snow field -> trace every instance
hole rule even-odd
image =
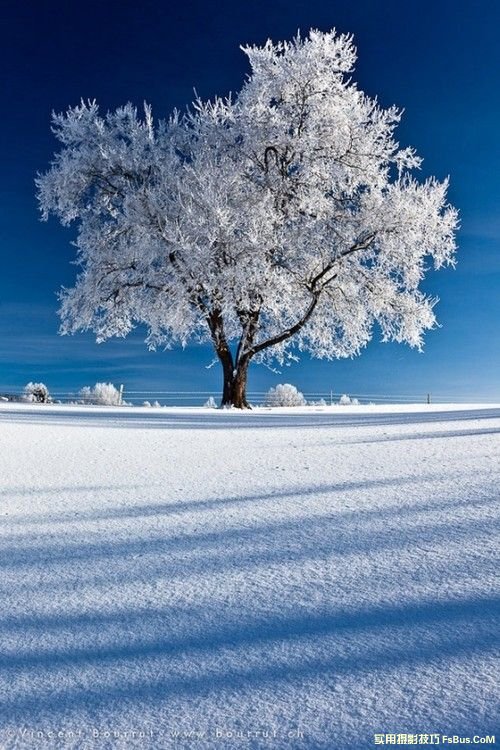
[[[498,512],[500,407],[363,407],[259,410],[248,414],[190,409],[111,409],[1,404],[0,408],[1,524],[0,694],[3,700],[0,741],[7,748],[138,748],[324,748],[330,750],[374,748],[374,732],[417,732],[473,735],[495,733],[498,712]]]

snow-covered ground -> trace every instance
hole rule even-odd
[[[0,747],[137,748],[303,748],[337,750],[375,748],[375,734],[498,735],[498,617],[500,611],[496,561],[498,542],[500,407],[468,405],[257,410],[247,414],[200,409],[127,409],[1,404],[0,409],[1,532],[0,689],[2,708]]]

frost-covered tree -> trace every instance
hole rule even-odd
[[[43,383],[28,382],[24,388],[24,400],[36,403],[50,403],[52,400],[47,386]]]
[[[287,384],[279,384],[275,387],[269,389],[265,396],[264,403],[265,406],[302,406],[306,405],[306,400],[303,395],[295,386],[285,383]]]
[[[344,394],[340,396],[339,401],[339,405],[359,405],[359,400],[356,398],[351,398],[348,394]]]
[[[62,333],[93,329],[99,341],[128,334],[137,323],[147,325],[149,346],[210,340],[223,369],[222,403],[244,407],[248,367],[251,361],[284,360],[302,350],[322,359],[357,355],[370,339],[377,323],[384,338],[421,348],[424,331],[435,326],[434,301],[418,289],[429,261],[437,268],[453,262],[457,213],[446,201],[447,183],[429,179],[419,184],[412,174],[421,162],[411,148],[400,148],[393,134],[402,114],[395,108],[384,109],[358,89],[351,78],[356,55],[351,36],[311,31],[308,38],[244,49],[252,70],[237,97],[195,102],[190,113],[155,124],[148,106],[142,119],[131,104],[101,117],[96,103],[84,103],[54,117],[54,132],[63,145],[48,172],[37,180],[43,217],[55,214],[63,224],[78,224],[78,259],[81,269],[74,288],[62,290]]]
[[[86,386],[81,389],[79,393],[80,398],[84,403],[89,404],[115,406],[122,404],[122,396],[119,390],[111,383],[101,383],[97,382],[93,387]]]

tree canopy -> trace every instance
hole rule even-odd
[[[417,181],[414,174],[421,162],[412,148],[401,148],[393,136],[402,114],[396,107],[385,109],[359,90],[351,78],[356,55],[352,37],[311,30],[308,38],[244,49],[252,70],[237,97],[196,102],[185,116],[175,111],[168,121],[155,122],[148,105],[141,116],[131,104],[101,117],[96,102],[83,103],[53,117],[53,129],[62,146],[49,171],[37,180],[42,216],[56,215],[64,225],[76,222],[79,274],[74,288],[62,291],[62,333],[93,329],[99,341],[128,334],[137,323],[147,325],[149,346],[210,340],[223,367],[223,404],[246,405],[247,368],[251,360],[283,360],[300,350],[325,359],[357,355],[370,339],[377,323],[384,339],[422,347],[423,333],[435,325],[434,303],[418,289],[429,262],[437,268],[453,262],[458,212],[446,202],[447,181]]]

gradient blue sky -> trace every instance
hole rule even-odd
[[[213,356],[206,346],[150,354],[142,342],[145,333],[139,330],[127,339],[97,345],[89,335],[58,337],[57,290],[75,279],[73,229],[39,221],[34,193],[34,174],[47,168],[57,145],[50,131],[50,112],[63,110],[84,98],[96,98],[104,111],[130,101],[140,106],[145,99],[152,104],[156,117],[166,117],[175,106],[182,109],[193,99],[193,87],[203,98],[238,90],[248,68],[238,45],[287,38],[313,27],[354,33],[359,57],[355,77],[361,88],[385,105],[396,104],[406,110],[399,132],[400,143],[413,145],[424,159],[422,175],[451,176],[450,200],[462,213],[457,268],[429,274],[423,289],[441,298],[436,311],[442,327],[428,333],[423,355],[402,346],[381,344],[376,337],[360,357],[348,361],[320,362],[305,357],[280,375],[255,365],[250,376],[250,390],[264,390],[278,382],[292,382],[305,391],[333,391],[365,394],[420,395],[430,391],[438,398],[500,400],[500,351],[498,330],[500,307],[499,121],[500,117],[500,3],[496,0],[355,0],[272,0],[217,2],[141,0],[89,0],[77,3],[46,0],[42,2],[4,3],[0,13],[2,33],[0,48],[4,109],[0,124],[1,173],[0,237],[0,390],[19,389],[29,380],[42,380],[52,389],[75,389],[101,380],[124,383],[128,390],[208,390],[217,395],[220,382],[219,368],[206,369]]]

